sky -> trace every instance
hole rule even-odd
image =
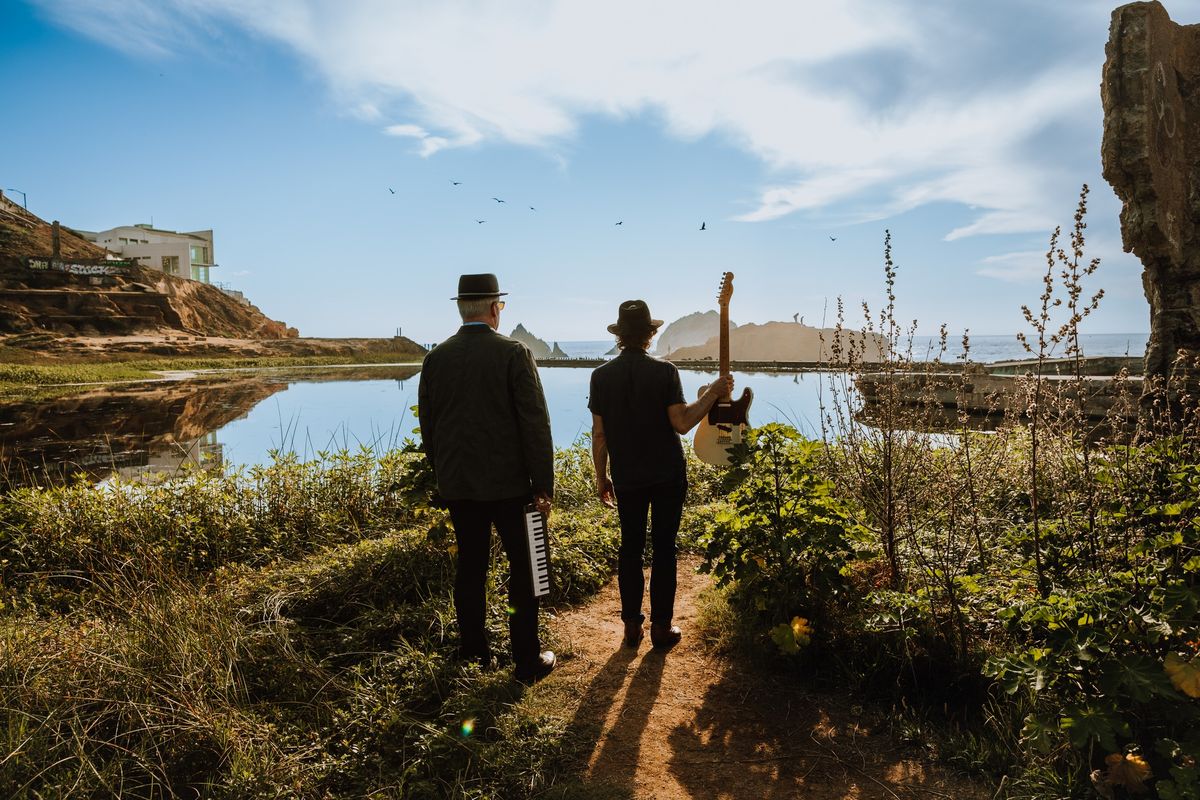
[[[0,3],[0,187],[39,216],[89,231],[146,221],[171,230],[215,230],[213,279],[245,292],[264,312],[312,336],[405,336],[422,343],[440,341],[458,326],[452,297],[459,273],[495,272],[507,294],[501,329],[520,323],[545,340],[601,340],[621,301],[642,297],[666,321],[713,307],[723,273],[734,272],[730,316],[738,323],[795,319],[832,322],[838,296],[855,315],[882,302],[884,231],[892,233],[898,315],[926,333],[1012,334],[1022,329],[1021,305],[1037,303],[1050,233],[1071,223],[1081,185],[1090,185],[1087,255],[1103,260],[1090,285],[1107,293],[1085,332],[1136,333],[1150,328],[1137,259],[1122,252],[1118,200],[1100,174],[1101,108],[1099,86],[1112,3],[1089,0],[841,0],[836,3],[528,0],[6,0]],[[1200,0],[1167,0],[1167,11],[1179,23],[1200,22]]]

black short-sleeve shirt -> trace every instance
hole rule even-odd
[[[673,364],[652,357],[639,349],[625,349],[618,357],[593,371],[588,408],[602,419],[611,465],[611,475],[615,488],[637,488],[686,480],[686,469],[680,437],[671,425],[667,410],[668,406],[685,402],[679,372]]]

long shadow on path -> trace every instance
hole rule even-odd
[[[886,734],[873,732],[860,721],[861,711],[845,698],[813,694],[778,676],[760,673],[751,668],[735,671],[728,668],[709,687],[693,718],[671,731],[670,773],[687,797],[777,800],[800,797],[810,800],[841,798],[976,798],[975,787],[902,754]]]
[[[620,710],[604,737],[602,747],[591,762],[591,773],[618,788],[632,791],[635,787],[635,777],[638,772],[643,738],[661,686],[665,661],[663,653],[652,650],[642,657],[626,690]],[[628,648],[621,648],[627,652],[633,652]]]

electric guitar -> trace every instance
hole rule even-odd
[[[700,423],[694,438],[694,448],[697,455],[702,461],[717,466],[728,466],[730,462],[730,450],[741,442],[744,431],[749,427],[747,413],[753,398],[753,392],[745,387],[740,398],[734,402],[729,394],[719,399]],[[720,310],[719,351],[720,376],[727,376],[730,372],[729,337],[729,320],[728,307],[733,291],[733,272],[726,272],[722,280],[718,296]],[[706,391],[707,386],[700,389],[700,396]]]

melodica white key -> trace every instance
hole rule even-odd
[[[549,550],[546,520],[544,516],[532,503],[525,507],[525,523],[530,560],[534,597],[541,597],[549,594],[550,584]]]

